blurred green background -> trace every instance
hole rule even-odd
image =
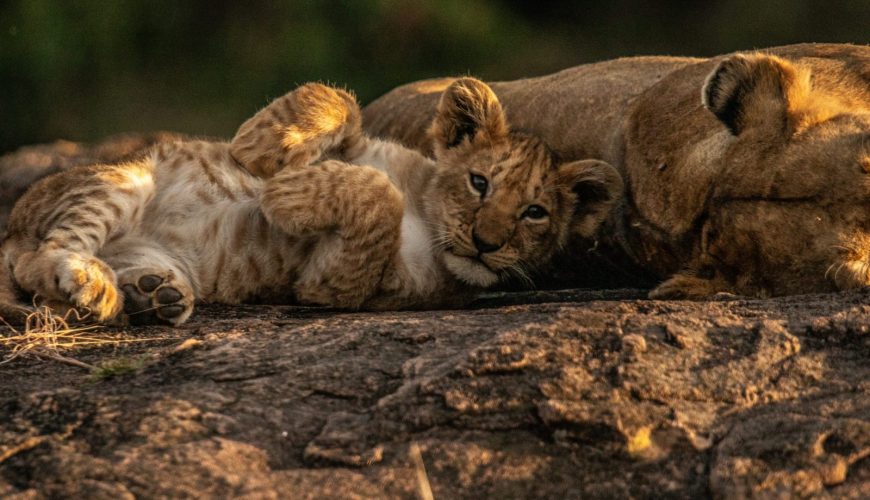
[[[508,79],[541,74],[582,63],[621,56],[642,54],[705,55],[804,41],[829,41],[867,44],[870,33],[870,0],[807,0],[659,1],[628,0],[558,2],[506,0],[310,0],[263,2],[212,0],[80,0],[2,0],[0,10],[0,153],[21,145],[58,139],[92,140],[121,131],[171,130],[199,135],[230,136],[243,120],[275,97],[309,80],[329,81],[355,90],[363,104],[403,82],[434,76],[471,74],[488,79]]]

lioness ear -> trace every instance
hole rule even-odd
[[[559,170],[559,178],[568,195],[569,201],[573,207],[571,226],[572,231],[584,237],[589,237],[593,236],[598,227],[622,196],[623,188],[622,176],[609,164],[598,160],[583,160],[560,165]]]
[[[702,91],[702,103],[736,136],[748,129],[760,126],[770,132],[793,132],[801,117],[797,110],[805,105],[811,89],[809,72],[801,70],[786,60],[773,56],[760,54],[744,55],[738,54],[723,60],[707,78]]]
[[[286,166],[305,166],[331,150],[350,147],[354,143],[362,139],[360,109],[354,97],[346,91],[316,83],[308,83],[273,101],[241,125],[230,145],[231,154],[242,166],[254,175],[261,177],[270,177]]]
[[[467,139],[472,143],[491,143],[504,138],[508,133],[508,126],[502,107],[493,91],[482,81],[472,78],[462,78],[457,80],[444,91],[438,105],[436,115],[429,132],[433,140],[436,154],[460,145]]]

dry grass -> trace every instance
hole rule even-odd
[[[126,338],[117,333],[97,332],[106,327],[95,323],[87,323],[87,315],[82,316],[74,310],[70,310],[61,317],[45,306],[40,306],[27,316],[24,326],[20,330],[5,322],[12,335],[0,335],[0,347],[9,350],[0,357],[0,366],[21,358],[31,358],[52,360],[83,368],[104,379],[105,364],[93,365],[68,356],[69,351],[81,347],[114,345],[159,340],[163,338],[134,339]],[[117,371],[110,367],[109,372]]]
[[[421,500],[434,500],[434,497],[425,467],[420,448],[416,443],[412,443],[409,450],[409,454],[414,464],[416,474],[418,490],[418,494]]]

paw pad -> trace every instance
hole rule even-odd
[[[139,279],[138,284],[140,289],[145,292],[151,292],[155,290],[163,282],[163,278],[159,276],[155,275],[145,275]]]
[[[140,325],[167,323],[174,325],[180,324],[187,318],[192,310],[193,302],[192,292],[185,293],[187,287],[171,278],[164,278],[157,274],[145,274],[133,282],[122,285],[122,289],[125,295],[124,312],[128,315],[131,324]]]

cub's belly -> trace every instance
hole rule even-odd
[[[254,203],[228,204],[190,209],[186,212],[175,207],[149,211],[140,225],[126,237],[128,248],[137,245],[162,250],[189,279],[198,299],[210,302],[239,303],[267,295],[271,297],[290,296],[293,282],[311,244],[310,239],[290,236],[270,226]]]

